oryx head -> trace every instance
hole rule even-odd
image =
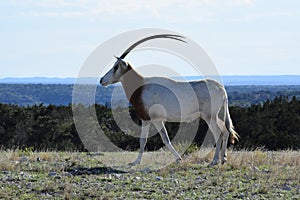
[[[129,70],[128,63],[121,58],[115,56],[115,57],[117,60],[114,64],[112,68],[100,79],[100,83],[104,86],[108,85],[113,84],[120,81],[121,77]]]
[[[100,84],[102,84],[104,86],[116,83],[117,82],[119,82],[123,75],[130,70],[131,70],[131,67],[124,59],[127,55],[129,53],[137,46],[140,44],[149,40],[160,38],[167,38],[177,40],[182,42],[186,42],[185,41],[181,39],[185,37],[182,36],[173,34],[157,34],[159,35],[155,35],[149,36],[138,41],[132,45],[126,50],[124,52],[120,57],[115,57],[117,60],[114,64],[112,68],[100,79]]]

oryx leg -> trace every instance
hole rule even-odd
[[[215,152],[213,160],[210,164],[210,166],[213,166],[218,164],[219,162],[219,155],[222,143],[222,136],[220,135],[217,141],[216,146]]]
[[[139,153],[137,159],[133,162],[129,164],[131,165],[135,165],[140,164],[142,158],[143,152],[144,154],[144,149],[146,145],[148,135],[150,126],[152,124],[148,121],[142,121],[142,129],[140,139],[140,146]]]
[[[226,127],[224,122],[222,120],[218,119],[217,120],[218,126],[221,127],[222,132],[221,136],[222,134],[222,141],[223,139],[222,143],[221,156],[221,163],[224,164],[227,160],[227,152],[226,154],[228,140],[229,136],[229,133]]]
[[[221,130],[217,123],[216,118],[212,118],[208,124],[209,127],[214,136],[214,138],[216,142],[216,147],[214,156],[213,160],[210,165],[210,166],[214,166],[214,165],[218,164],[219,160],[219,155],[222,143],[222,135]]]
[[[181,156],[178,153],[174,148],[172,145],[168,136],[168,134],[163,122],[161,121],[157,121],[159,122],[153,122],[153,123],[157,130],[159,132],[163,142],[173,154],[176,158],[177,161],[180,161],[181,160]]]

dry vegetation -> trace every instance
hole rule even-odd
[[[194,151],[183,159],[179,164],[174,163],[158,170],[161,162],[168,162],[171,157],[169,153],[164,151],[147,154],[141,166],[129,168],[123,164],[134,160],[136,153],[118,153],[94,154],[75,152],[33,152],[30,148],[23,151],[0,151],[0,199],[7,199],[134,199],[250,199],[300,199],[300,151],[264,151],[260,149],[252,151],[228,151],[228,164],[211,167],[207,167],[213,156],[213,152],[209,150]],[[112,163],[119,168],[104,167],[100,160]]]

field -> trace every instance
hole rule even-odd
[[[123,162],[133,161],[136,153],[128,153],[126,157],[121,153],[105,153],[57,152],[34,152],[30,149],[0,152],[0,199],[300,199],[300,151],[264,151],[260,149],[252,151],[238,151],[228,150],[228,164],[211,167],[207,167],[213,156],[213,151],[207,150],[195,151],[185,156],[181,163],[174,163],[160,169],[154,169],[152,163],[167,162],[170,155],[162,151],[147,155],[140,166],[129,168]],[[119,167],[105,167],[100,160],[106,157],[113,158],[111,162],[120,162]]]

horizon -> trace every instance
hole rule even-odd
[[[295,76],[300,76],[300,74],[263,74],[259,74],[255,75],[251,74],[250,75],[246,74],[242,74],[236,75],[228,74],[230,75],[208,75],[210,76],[231,77],[235,77],[233,76],[240,77],[259,77],[263,76],[270,77]],[[7,77],[0,77],[0,80],[7,79],[24,79],[39,78],[52,79],[50,78],[57,79],[70,79],[68,78],[75,79],[79,77],[72,76],[74,77],[69,76],[65,77],[55,76],[23,76],[25,77],[19,76],[13,76],[9,77],[9,76]],[[199,75],[185,75],[181,77],[202,77]],[[88,76],[86,77],[80,77],[83,78],[99,78],[102,76]]]
[[[300,3],[290,0],[269,2],[253,0],[231,0],[227,1],[217,0],[168,1],[129,1],[123,4],[115,0],[109,2],[93,0],[89,1],[79,1],[57,0],[53,2],[47,0],[33,1],[28,0],[20,1],[0,1],[0,19],[1,23],[0,34],[0,78],[11,77],[76,77],[86,59],[100,44],[121,33],[147,27],[161,28],[175,31],[191,39],[203,47],[215,64],[219,73],[223,75],[248,75],[252,76],[263,75],[289,75],[300,74],[300,58],[297,54],[300,50],[299,26],[300,16]],[[194,74],[184,64],[174,60],[168,55],[159,55],[145,50],[141,52],[134,52],[128,60],[138,67],[155,60],[166,63],[183,76]],[[100,67],[104,63],[98,63]]]
[[[255,76],[247,75],[227,75],[223,76],[214,77],[226,86],[235,85],[271,85],[275,86],[284,85],[300,85],[300,75],[274,75],[276,76],[268,75],[253,75]],[[9,77],[5,78],[0,78],[0,84],[63,84],[72,85],[76,83],[83,84],[93,84],[91,85],[97,84],[98,86],[99,77],[82,77],[78,79],[75,77],[68,77],[64,78],[56,77],[26,77],[20,78]],[[175,77],[168,77],[180,81],[193,81],[205,78],[201,76],[184,76],[180,77],[173,76]],[[211,76],[210,78],[215,78]],[[79,82],[75,82],[79,80]]]

